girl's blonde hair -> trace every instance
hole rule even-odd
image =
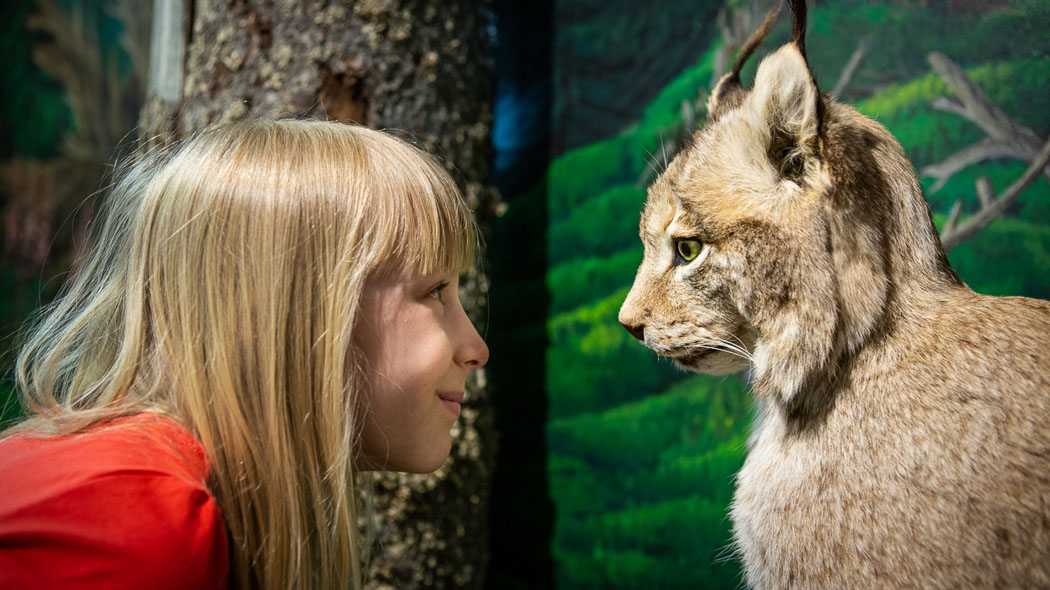
[[[366,279],[467,268],[472,263],[477,236],[473,218],[452,180],[432,159],[404,142],[372,129],[334,123],[283,120],[243,122],[207,130],[178,146],[135,162],[114,186],[87,259],[63,296],[48,310],[17,361],[17,383],[31,418],[15,428],[20,431],[72,432],[108,418],[149,410],[166,414],[180,421],[205,445],[212,467],[211,488],[220,505],[232,540],[231,579],[243,588],[333,588],[360,585],[361,553],[356,537],[353,460],[364,382],[363,363],[351,339]]]

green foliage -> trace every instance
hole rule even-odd
[[[556,576],[557,587],[578,590],[657,588],[664,590],[707,588],[724,588],[731,589],[739,587],[739,568],[735,562],[725,562],[722,558],[723,550],[708,552],[698,557],[693,554],[670,554],[655,556],[638,551],[620,552],[597,550],[591,554],[557,553]],[[704,538],[694,538],[692,546],[702,546]],[[709,523],[696,522],[697,527]]]
[[[996,220],[972,240],[959,245],[949,253],[949,262],[963,280],[977,292],[990,295],[1016,295],[1050,299],[1050,224],[1028,222],[1016,219],[1006,218]],[[943,216],[937,216],[935,220],[943,224]]]
[[[575,208],[587,200],[597,195],[602,188],[630,181],[632,157],[629,145],[618,137],[614,137],[587,145],[569,152],[553,161],[549,169],[548,175],[550,219],[554,222],[569,217]]]
[[[627,470],[653,466],[665,459],[671,464],[681,465],[680,456],[665,453],[679,445],[687,445],[689,454],[695,453],[698,447],[710,450],[712,444],[729,441],[745,430],[749,421],[750,401],[738,377],[716,378],[705,376],[691,376],[677,383],[661,395],[645,397],[638,401],[599,413],[582,414],[551,420],[548,427],[548,440],[550,447],[566,455],[587,459],[589,465],[613,469],[620,468]]]
[[[662,587],[678,587],[701,580],[714,586],[732,587],[738,575],[735,563],[725,563],[730,536],[726,510],[732,491],[732,478],[743,461],[747,425],[750,421],[750,402],[739,380],[695,376],[678,383],[667,392],[597,414],[587,414],[551,421],[548,433],[549,447],[559,450],[550,457],[549,472],[562,514],[556,529],[555,555],[560,565],[558,574],[561,587],[633,588],[645,579]],[[650,571],[634,571],[632,564],[656,567]],[[629,565],[606,563],[626,559]]]
[[[940,189],[935,193],[927,193],[927,198],[933,211],[943,213],[949,211],[957,198],[964,203],[963,213],[975,211],[979,206],[975,185],[978,178],[987,176],[998,193],[1003,191],[1021,177],[1029,164],[1017,160],[985,162],[971,166],[957,173]],[[1018,198],[1017,206],[1014,210],[1017,218],[1042,223],[1050,219],[1050,183],[1045,179],[1038,179]],[[932,184],[933,179],[926,179],[926,184]]]
[[[917,168],[939,161],[984,137],[984,132],[971,122],[957,115],[934,110],[930,103],[933,99],[952,95],[947,86],[935,73],[929,73],[912,81],[888,88],[877,96],[854,105],[860,112],[879,121],[898,139]],[[1042,133],[1050,128],[1050,112],[1043,108],[1050,74],[1050,58],[1027,58],[1017,60],[987,64],[967,70],[968,74],[1002,110],[1017,121]]]
[[[548,172],[549,207],[551,223],[569,218],[574,210],[588,199],[596,197],[615,185],[635,183],[647,164],[648,155],[657,153],[664,140],[676,134],[681,115],[681,101],[694,101],[708,83],[713,71],[714,47],[703,56],[697,65],[686,70],[661,91],[644,111],[642,121],[619,134],[569,151],[553,161]]]
[[[64,100],[61,85],[46,75],[32,62],[31,47],[31,36],[24,26],[31,7],[28,2],[10,2],[0,7],[0,27],[0,68],[4,70],[0,90],[5,99],[0,104],[0,126],[8,136],[0,152],[0,157],[9,158],[16,155],[42,159],[55,156],[60,139],[72,125],[72,115]]]
[[[627,287],[642,258],[642,249],[640,243],[604,258],[594,257],[570,261],[551,268],[547,280],[547,286],[551,295],[550,312],[556,314],[578,307],[603,296],[608,293]]]
[[[867,37],[874,41],[843,98],[850,102],[880,92],[888,86],[925,75],[931,69],[925,58],[933,50],[943,53],[965,66],[1020,58],[1050,56],[1050,46],[1046,42],[1045,32],[1050,26],[1050,4],[1036,0],[1022,0],[997,10],[947,12],[937,5],[925,6],[914,3],[875,3],[862,0],[843,0],[814,6],[809,15],[808,58],[818,80],[828,89],[833,85],[860,39]],[[774,46],[787,40],[790,29],[785,21],[773,34],[767,46]]]
[[[549,260],[560,261],[597,255],[608,255],[638,242],[638,217],[645,199],[645,190],[632,184],[620,184],[576,206],[567,218],[552,223],[549,230]],[[599,231],[586,231],[587,227]]]
[[[707,51],[695,65],[682,73],[660,92],[643,112],[643,116],[639,124],[630,130],[627,137],[637,146],[635,172],[639,175],[648,162],[643,156],[656,156],[663,157],[663,153],[658,153],[665,139],[672,139],[678,133],[682,119],[682,102],[694,103],[700,98],[705,96],[714,71],[714,62],[718,47],[717,41]],[[686,134],[694,133],[695,129],[685,129]]]
[[[554,2],[555,11],[553,80],[554,88],[555,149],[561,151],[574,148],[617,133],[638,117],[639,111],[679,72],[694,61],[708,45],[714,31],[719,4],[715,2],[691,3],[665,2],[653,10],[628,0],[581,0]]]
[[[601,410],[636,400],[667,386],[678,374],[669,361],[658,359],[636,341],[617,323],[617,312],[628,290],[623,289],[595,303],[551,318],[548,323],[547,382],[550,416],[557,417]],[[632,368],[628,373],[623,370],[627,367]]]
[[[661,588],[696,588],[698,581],[703,581],[703,587],[734,587],[739,573],[735,563],[728,561],[731,554],[729,524],[722,505],[696,496],[617,512],[596,515],[586,521],[578,533],[580,538],[600,539],[599,543],[591,547],[556,552],[560,567],[557,573],[560,588],[618,588],[631,589],[649,586]],[[574,531],[564,531],[566,539]]]

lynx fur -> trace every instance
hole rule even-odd
[[[898,142],[879,124],[819,93],[804,56],[804,5],[794,1],[796,38],[761,62],[751,91],[740,89],[737,67],[713,94],[708,123],[650,187],[640,226],[645,256],[618,318],[649,348],[691,371],[720,375],[750,369],[752,391],[761,408],[732,504],[733,535],[747,583],[754,588],[1050,588],[1050,302],[975,294],[950,269],[913,168]]]

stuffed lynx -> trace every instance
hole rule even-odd
[[[732,504],[733,531],[747,583],[754,588],[1050,588],[1050,302],[1016,297],[999,298],[974,294],[949,267],[914,170],[897,141],[880,125],[819,93],[804,56],[805,6],[793,0],[794,39],[761,62],[751,91],[741,89],[738,70],[773,22],[771,17],[712,95],[707,124],[650,188],[640,228],[645,254],[633,286],[620,311],[620,322],[649,348],[693,372],[724,374],[751,369],[752,388],[761,408]]]

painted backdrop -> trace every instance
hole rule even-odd
[[[524,390],[506,382],[500,393],[518,399],[503,423],[543,422],[545,480],[549,489],[552,577],[557,588],[738,588],[740,569],[732,557],[727,511],[754,412],[743,377],[687,376],[643,349],[615,319],[643,254],[636,229],[647,186],[692,130],[704,122],[706,95],[734,49],[757,25],[770,3],[741,0],[698,2],[554,0],[549,8],[551,44],[547,73],[501,82],[495,122],[498,170],[503,173],[507,209],[495,232],[493,315],[504,318],[513,335],[494,335],[502,353],[525,358],[512,374],[529,382],[528,372],[543,372]],[[901,141],[920,174],[938,226],[943,227],[954,207],[961,224],[981,207],[974,182],[985,176],[999,193],[1023,173],[1030,157],[1021,139],[1007,145],[960,111],[968,106],[946,81],[952,69],[930,54],[941,53],[957,65],[1009,119],[1030,130],[1037,149],[1050,132],[1050,4],[1034,0],[829,1],[812,3],[807,48],[819,85],[885,126]],[[950,252],[950,262],[968,284],[981,293],[1050,298],[1050,184],[1041,177],[1002,218]],[[513,32],[520,13],[500,24],[505,56],[536,49]],[[756,57],[787,41],[791,25],[781,21]],[[514,510],[527,515],[546,515],[523,497]],[[745,88],[754,71],[755,59],[745,71]],[[549,124],[538,139],[535,131],[545,118]],[[528,351],[542,346],[542,357]]]

